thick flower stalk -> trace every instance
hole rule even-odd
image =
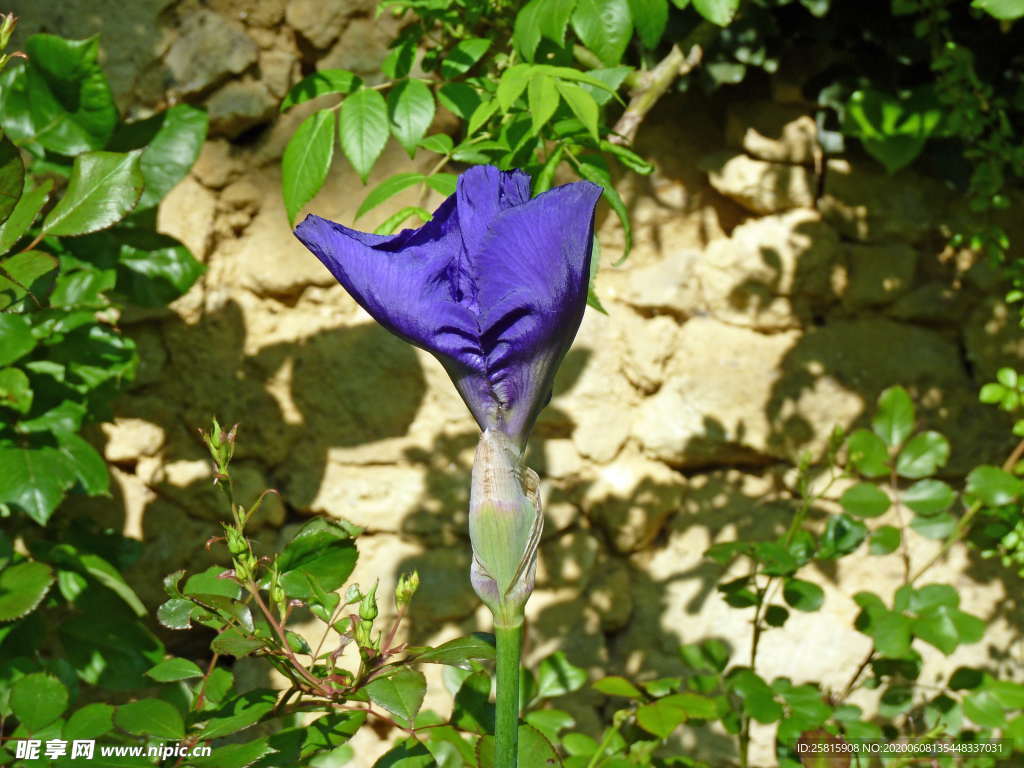
[[[432,353],[445,367],[482,431],[474,462],[470,498],[471,578],[474,589],[494,615],[498,647],[498,705],[496,766],[506,768],[516,766],[518,667],[524,606],[533,588],[537,552],[543,521],[536,474],[523,464],[526,441],[540,412],[550,399],[555,373],[577,332],[586,305],[596,205],[601,189],[585,181],[561,186],[531,199],[529,176],[519,171],[503,172],[489,166],[477,166],[460,176],[455,194],[444,201],[425,226],[388,236],[363,233],[311,214],[294,232],[373,318],[401,338]]]

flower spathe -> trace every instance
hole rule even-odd
[[[491,166],[475,166],[460,176],[455,194],[442,203],[431,220],[419,228],[387,236],[364,233],[310,214],[294,232],[371,316],[392,332],[435,355],[445,367],[482,430],[497,430],[507,436],[521,453],[538,414],[550,398],[554,376],[579,327],[586,304],[596,204],[602,190],[589,182],[568,183],[530,199],[530,177],[520,171],[503,172]]]

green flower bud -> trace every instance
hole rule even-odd
[[[418,572],[414,571],[411,573],[401,575],[395,590],[395,601],[398,608],[400,609],[407,605],[411,600],[418,588],[420,583]]]
[[[363,597],[359,609],[359,616],[363,621],[371,622],[377,618],[378,614],[378,608],[375,595],[377,588],[376,582],[374,587],[367,593]]]
[[[537,554],[543,523],[537,474],[521,464],[521,456],[512,441],[501,432],[488,429],[481,436],[475,456],[472,477],[469,520],[473,557],[471,568],[471,581],[477,594],[493,613],[497,627],[515,627],[522,623],[526,603],[534,587]]]

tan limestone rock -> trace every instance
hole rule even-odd
[[[134,461],[144,456],[154,456],[164,444],[165,436],[164,430],[158,425],[138,418],[116,418],[113,422],[101,425],[101,429],[107,438],[107,442],[104,448],[104,455],[107,460],[114,463]]]
[[[205,261],[210,244],[216,213],[216,200],[212,193],[190,176],[186,177],[172,189],[160,204],[157,221],[158,230],[182,241],[199,261]]]
[[[740,154],[726,154],[708,158],[704,166],[709,168],[710,184],[720,193],[753,213],[761,215],[814,206],[816,193],[816,181],[812,171],[802,166],[768,162]]]
[[[175,89],[182,94],[193,94],[202,92],[225,81],[230,77],[241,73],[257,60],[257,47],[239,23],[208,10],[200,9],[189,14],[180,26],[178,38],[171,47],[165,59],[175,84]]]
[[[767,161],[811,165],[814,161],[814,156],[817,144],[817,130],[813,117],[799,107],[781,104],[771,101],[738,101],[728,112],[726,126],[726,139],[730,145],[740,148],[753,157]]]
[[[338,38],[345,26],[344,22],[350,11],[350,3],[346,0],[292,0],[286,5],[285,18],[288,25],[297,31],[316,48],[324,49]]]

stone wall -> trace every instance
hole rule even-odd
[[[939,223],[957,214],[958,200],[938,183],[908,172],[890,178],[869,158],[821,158],[807,107],[779,82],[772,92],[730,91],[711,101],[692,95],[662,104],[642,128],[636,146],[657,165],[653,176],[620,179],[636,228],[637,248],[621,266],[622,230],[605,209],[599,219],[604,262],[597,287],[609,315],[589,311],[530,446],[530,462],[543,476],[547,521],[529,627],[529,661],[559,649],[595,674],[661,675],[679,673],[678,644],[720,636],[743,658],[749,653],[749,613],[728,608],[714,590],[723,570],[701,557],[711,543],[783,531],[793,511],[794,464],[803,451],[820,454],[834,426],[862,426],[882,388],[902,383],[920,403],[921,424],[945,431],[954,445],[950,475],[1006,455],[1006,420],[976,402],[976,389],[1001,365],[1021,362],[1024,344],[987,265],[949,249]],[[182,98],[208,106],[213,134],[194,170],[161,206],[160,227],[185,241],[209,269],[198,285],[168,311],[129,313],[122,322],[140,346],[143,363],[138,379],[118,405],[117,420],[98,435],[118,481],[116,499],[89,503],[96,516],[151,544],[131,578],[151,605],[161,599],[160,577],[177,567],[203,568],[222,513],[196,431],[215,413],[223,423],[241,422],[236,469],[243,497],[253,498],[266,485],[280,490],[255,521],[262,546],[273,549],[309,514],[340,515],[366,528],[356,579],[389,592],[398,574],[416,568],[423,579],[408,631],[415,641],[444,639],[489,625],[468,583],[467,488],[477,430],[439,364],[377,328],[290,233],[280,196],[279,160],[287,139],[308,110],[277,117],[275,104],[288,86],[314,67],[344,66],[372,76],[392,31],[388,17],[374,22],[371,1],[138,0],[106,15],[102,0],[65,0],[62,15],[39,16],[35,0],[24,0],[25,26],[77,33],[103,30],[107,60],[123,108],[134,115]],[[842,689],[869,644],[853,627],[853,594],[866,587],[885,594],[903,580],[899,559],[862,556],[806,576],[825,584],[827,599],[819,614],[797,614],[762,640],[762,672]],[[1009,631],[1023,622],[1019,585],[1008,591],[1004,573],[959,548],[932,575],[961,589],[965,605],[992,625],[992,637],[947,659],[928,654],[928,679],[960,663],[1019,664],[1024,649]],[[349,224],[364,192],[346,164],[340,162],[309,210]],[[586,692],[563,702],[584,728],[596,729],[610,703]],[[392,148],[380,162],[371,183],[411,164]],[[685,746],[706,757],[729,753],[724,736]],[[380,746],[370,732],[360,735],[360,766],[370,766]],[[756,732],[758,764],[770,765],[770,731]],[[934,544],[917,539],[910,554],[917,564],[934,552]],[[358,222],[370,229],[391,211]],[[441,694],[428,701],[443,712],[447,705]],[[391,207],[417,202],[411,191]]]

